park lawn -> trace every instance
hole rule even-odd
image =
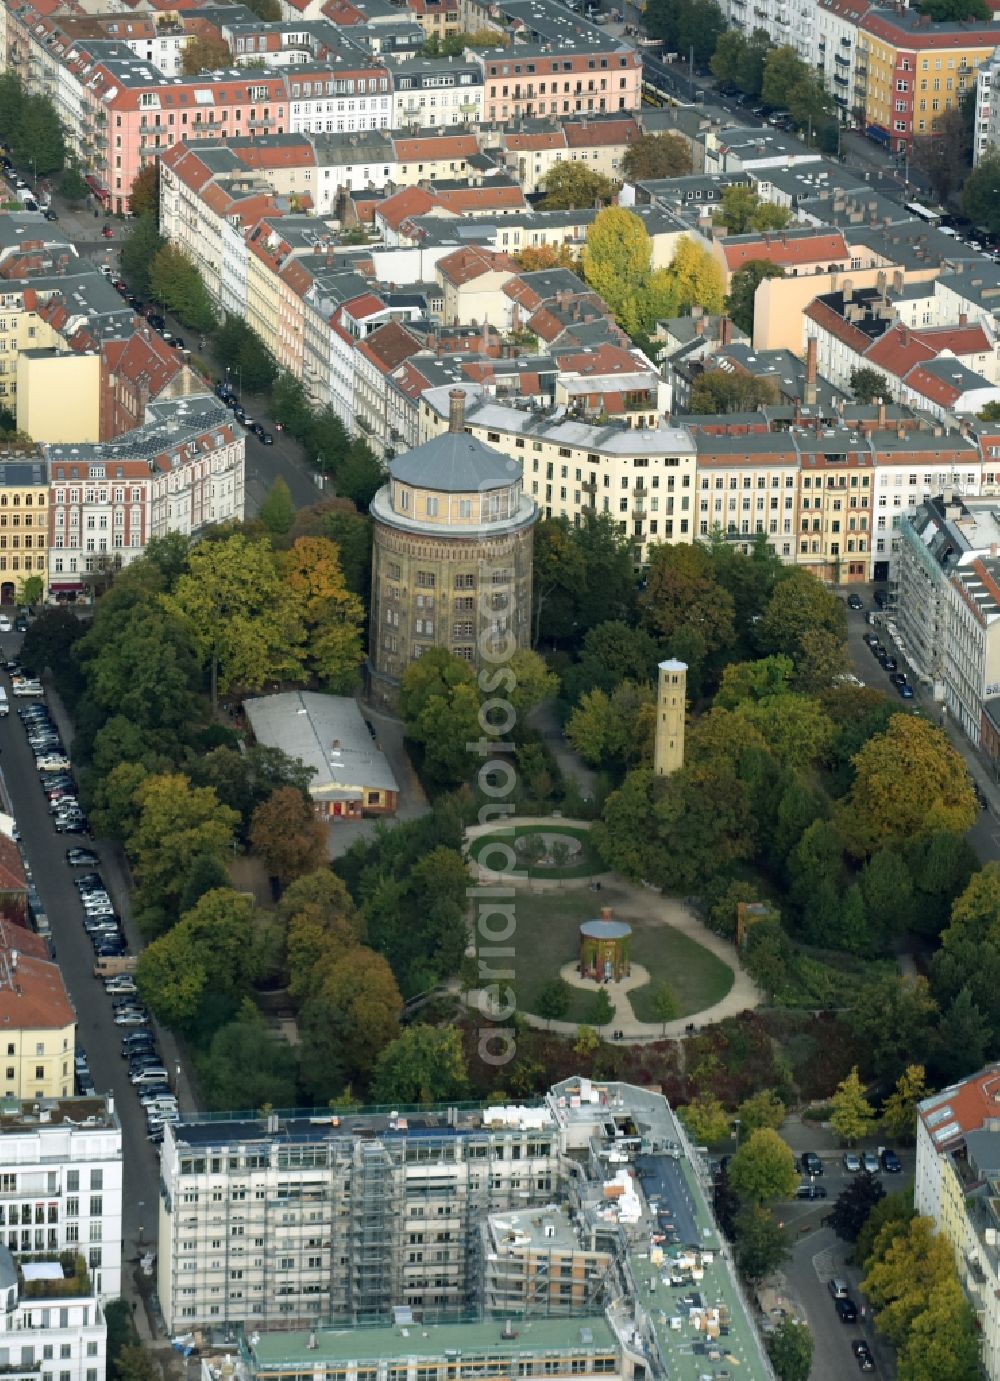
[[[512,940],[514,950],[515,988],[519,1008],[537,1014],[539,994],[546,983],[557,976],[563,965],[578,958],[580,923],[600,915],[602,896],[583,888],[569,892],[516,893],[514,900],[515,931]],[[735,978],[729,966],[689,937],[663,923],[629,916],[623,909],[621,917],[633,925],[631,956],[649,971],[651,983],[628,994],[639,1020],[657,1021],[652,1009],[652,990],[666,978],[677,999],[679,1017],[708,1008],[727,994]],[[594,992],[575,988],[564,1020],[588,1023]]]
[[[582,843],[582,853],[575,862],[564,868],[547,867],[527,868],[523,866],[518,870],[531,878],[555,880],[568,880],[584,878],[603,873],[607,870],[589,841],[589,831],[565,826],[557,817],[551,823],[513,827],[513,838],[510,831],[500,831],[477,838],[470,843],[470,855],[478,861],[480,852],[487,843],[498,838],[513,845],[515,839],[534,834],[563,834]]]

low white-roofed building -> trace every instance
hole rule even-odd
[[[317,813],[327,817],[359,818],[369,814],[395,814],[399,788],[388,760],[375,743],[357,703],[351,698],[308,692],[294,691],[244,700],[244,708],[256,740],[263,745],[276,748],[313,770],[309,791]]]

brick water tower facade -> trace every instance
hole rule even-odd
[[[444,646],[475,669],[505,660],[505,655],[530,645],[533,537],[538,511],[533,499],[523,492],[521,463],[478,441],[465,431],[463,390],[451,391],[449,430],[388,463],[389,479],[370,503],[373,526],[373,564],[368,666],[372,698],[394,708],[405,669],[432,646]]]

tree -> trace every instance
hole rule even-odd
[[[122,270],[134,293],[141,297],[149,296],[151,290],[150,279],[151,266],[166,243],[159,233],[156,211],[149,211],[139,215],[121,244],[120,259]]]
[[[78,163],[74,160],[68,161],[59,177],[57,185],[59,194],[74,206],[84,202],[90,190]]]
[[[737,1215],[736,1224],[735,1256],[738,1268],[745,1279],[752,1284],[757,1284],[779,1267],[789,1253],[789,1246],[786,1232],[769,1211],[758,1205],[748,1205]]]
[[[920,0],[917,8],[935,22],[942,23],[960,23],[970,21],[976,23],[988,23],[993,17],[986,0]]]
[[[737,1107],[740,1136],[745,1139],[761,1128],[769,1128],[777,1132],[783,1124],[786,1114],[785,1104],[774,1090],[764,1089],[749,1096]]]
[[[317,819],[311,802],[293,787],[283,787],[273,793],[269,799],[257,807],[252,818],[250,836],[254,851],[262,857],[270,873],[284,883],[318,868],[326,859],[326,827]]]
[[[555,268],[566,268],[577,273],[579,269],[579,262],[569,245],[564,242],[557,247],[547,244],[536,246],[526,246],[513,256],[525,272],[535,272]]]
[[[666,1035],[666,1023],[677,1018],[679,1010],[677,999],[673,990],[666,981],[661,981],[656,987],[651,995],[652,1010],[656,1020],[662,1022],[662,1029],[661,1034]]]
[[[977,1319],[956,1275],[952,1274],[934,1284],[928,1293],[925,1310],[914,1319],[910,1333],[899,1356],[897,1374],[901,1381],[974,1381],[982,1375],[980,1337]]]
[[[159,202],[160,184],[158,159],[152,159],[144,165],[134,179],[129,198],[129,209],[131,214],[136,217],[148,215],[158,219],[159,211]]]
[[[188,777],[179,773],[149,776],[136,787],[133,797],[139,816],[126,842],[145,903],[169,907],[176,904],[194,859],[206,855],[223,858],[231,847],[234,831],[239,821],[238,813],[220,804],[213,789],[192,786]]]
[[[205,893],[230,886],[230,876],[217,855],[207,854],[195,858],[191,864],[178,900],[178,906],[181,916],[192,910]]]
[[[682,236],[677,244],[669,271],[675,298],[679,310],[686,313],[695,305],[701,305],[707,313],[720,313],[724,303],[724,281],[720,265],[708,249],[699,246],[687,236]]]
[[[890,1138],[911,1140],[915,1137],[916,1127],[917,1105],[929,1094],[923,1065],[909,1065],[900,1076],[893,1092],[886,1101],[882,1111],[881,1126],[884,1134]]]
[[[754,326],[755,294],[759,284],[766,279],[783,276],[783,271],[779,266],[767,260],[751,260],[742,268],[732,275],[725,309],[739,329],[752,338]]]
[[[374,1098],[377,1103],[405,1104],[434,1104],[462,1097],[467,1088],[467,1070],[459,1031],[453,1028],[442,1029],[419,1024],[407,1028],[379,1056],[375,1069]]]
[[[588,1020],[594,1027],[599,1028],[607,1024],[614,1018],[615,1010],[606,989],[602,986],[593,997],[588,1013]]]
[[[289,552],[279,556],[277,563],[305,636],[305,668],[330,692],[349,695],[355,688],[358,670],[363,660],[363,606],[358,597],[349,590],[341,568],[338,547],[326,537],[304,537],[296,540]]]
[[[852,369],[850,379],[850,387],[854,395],[855,401],[861,404],[870,404],[880,401],[888,401],[891,397],[886,375],[868,365]]]
[[[163,597],[164,606],[175,613],[189,630],[203,663],[211,669],[213,705],[217,699],[217,685],[257,690],[269,680],[299,680],[304,675],[303,644],[305,635],[299,596],[281,576],[275,555],[266,540],[252,540],[238,531],[229,536],[199,544],[191,553],[189,571],[178,578],[173,594]]]
[[[274,537],[279,537],[290,531],[295,517],[295,507],[286,481],[279,475],[273,483],[261,505],[258,516],[267,531]]]
[[[803,658],[802,649],[804,636],[811,631],[829,631],[842,642],[846,640],[846,611],[843,602],[827,590],[811,572],[799,568],[788,571],[777,581],[756,627],[758,646],[764,653],[780,653],[790,656],[796,664]]]
[[[849,846],[860,855],[888,845],[901,845],[943,829],[960,833],[970,829],[978,816],[978,806],[965,765],[940,728],[914,715],[894,714],[884,732],[869,740],[854,757],[855,778],[850,792],[838,814]]]
[[[889,944],[907,928],[913,906],[913,885],[910,872],[903,857],[892,849],[882,849],[872,856],[861,874],[860,883],[867,914],[873,930],[884,944]]]
[[[912,165],[927,177],[938,201],[945,206],[950,200],[952,195],[961,186],[971,160],[971,143],[962,111],[955,109],[946,111],[935,119],[932,134],[916,139],[913,145]]]
[[[935,1233],[933,1219],[918,1216],[911,1219],[902,1233],[894,1233],[887,1242],[885,1232],[876,1240],[873,1256],[866,1265],[866,1274],[861,1287],[876,1311],[875,1320],[878,1328],[896,1348],[907,1345],[915,1321],[926,1309],[932,1292],[937,1285],[948,1279],[954,1279],[954,1259],[950,1245],[945,1238]]]
[[[731,235],[739,235],[754,231],[759,232],[783,229],[791,220],[791,212],[786,208],[764,200],[746,184],[733,184],[724,188],[720,208],[713,213],[713,222]]]
[[[974,224],[992,234],[1000,233],[1000,154],[990,152],[986,154],[966,179],[963,187],[962,202],[964,211]]]
[[[700,1093],[688,1104],[681,1106],[678,1110],[690,1136],[696,1144],[710,1146],[720,1143],[729,1136],[731,1119],[719,1099],[713,1095]]]
[[[758,378],[749,374],[731,374],[720,369],[713,369],[698,375],[693,386],[689,403],[689,413],[696,415],[754,411],[777,402],[777,390],[773,381],[765,377]]]
[[[180,248],[166,243],[155,255],[149,267],[149,287],[151,295],[186,326],[201,332],[210,331],[215,323],[215,312],[210,296],[199,271],[191,259]]]
[[[635,578],[630,545],[610,514],[586,513],[578,528],[565,518],[543,519],[536,527],[533,570],[534,590],[535,642],[544,641],[572,643],[602,622],[626,620],[634,605]]]
[[[530,649],[517,649],[512,655],[507,666],[513,678],[513,684],[509,692],[509,699],[521,724],[534,707],[558,693],[559,679],[556,673],[550,670],[542,656]]]
[[[786,1317],[766,1339],[767,1350],[779,1381],[809,1381],[814,1347],[813,1337],[807,1326]]]
[[[216,71],[232,66],[233,58],[228,43],[215,33],[205,33],[190,37],[182,53],[181,62],[183,75],[194,76],[202,72]]]
[[[584,638],[578,661],[563,672],[562,681],[564,699],[575,703],[589,690],[600,689],[609,695],[620,682],[626,679],[639,683],[653,681],[660,652],[655,641],[645,630],[630,627],[622,620],[609,620],[589,630]]]
[[[769,1201],[790,1197],[798,1182],[793,1153],[776,1131],[768,1127],[757,1128],[740,1146],[729,1165],[729,1178],[731,1186],[740,1197],[754,1204],[761,1205]]]
[[[588,228],[586,242],[581,256],[585,280],[601,296],[615,316],[619,317],[627,303],[638,301],[646,288],[650,274],[652,243],[641,218],[625,208],[609,207],[599,212]]]
[[[645,591],[640,600],[646,625],[659,641],[669,646],[681,632],[696,640],[701,659],[728,647],[734,639],[734,608],[732,599],[717,580],[709,551],[699,544],[673,544],[661,543],[653,546],[649,554],[649,566]]]
[[[152,941],[142,952],[137,970],[137,984],[144,1000],[159,1019],[169,1026],[183,1027],[193,1021],[209,991],[241,1000],[260,971],[258,951],[253,935],[254,907],[253,899],[226,887],[206,892],[169,932]]]
[[[26,576],[23,582],[20,593],[23,601],[28,607],[32,607],[39,603],[44,596],[45,586],[43,577],[36,575]]]
[[[830,1100],[831,1109],[830,1124],[839,1137],[850,1146],[868,1134],[875,1122],[875,1111],[865,1097],[857,1066],[854,1066],[848,1075],[839,1083]]]
[[[346,1066],[348,1074],[360,1073],[369,1076],[379,1057],[399,1035],[399,1021],[402,1011],[402,999],[392,971],[385,957],[361,945],[344,950],[333,942],[319,966],[322,982],[309,1001],[303,1005],[303,1017],[314,1037],[325,1028],[336,1039],[341,1060]],[[313,1071],[312,1078],[315,1085],[322,1076]]]
[[[968,987],[963,987],[944,1011],[933,1043],[931,1060],[934,1072],[939,1082],[946,1085],[955,1082],[971,1069],[977,1069],[984,1064],[987,1051],[992,1043],[992,1031],[985,1015],[975,1003]]]
[[[713,0],[651,0],[643,18],[651,36],[664,40],[667,51],[677,51],[687,54],[693,47],[695,62],[700,65],[708,63],[726,26],[721,10]]]
[[[894,1082],[906,1067],[916,1062],[927,1064],[940,1014],[926,979],[906,980],[894,974],[873,980],[862,987],[855,998],[851,1022],[861,1050],[865,1049],[865,1069],[884,1082]]]
[[[968,995],[967,1001],[985,1017],[991,1028],[995,1029],[1000,1010],[1000,951],[997,947],[997,938],[1000,934],[1000,865],[992,861],[972,878],[953,906],[950,923],[941,935],[941,947],[931,963],[934,992],[942,999],[955,1001],[964,990]]]
[[[58,173],[64,165],[66,152],[61,123],[55,107],[47,97],[35,94],[29,94],[23,97],[15,127],[5,132],[13,158],[21,167],[31,165],[34,177]]]
[[[885,1190],[880,1178],[867,1172],[861,1172],[850,1179],[835,1201],[832,1212],[832,1227],[839,1238],[852,1243],[857,1241],[875,1206],[885,1198]]]
[[[614,195],[615,186],[609,178],[581,162],[556,162],[542,178],[545,195],[542,205],[544,209],[571,209],[592,207],[596,204],[607,205]]]
[[[471,667],[444,648],[435,646],[407,668],[402,678],[399,707],[409,737],[423,747],[425,771],[438,783],[452,785],[464,780],[470,774],[471,760],[465,745],[478,741],[481,734],[479,723],[479,695]]]
[[[275,421],[283,426],[296,439],[303,440],[307,435],[313,419],[312,412],[303,382],[289,371],[283,371],[275,379],[271,392],[271,414]]]
[[[688,143],[680,136],[669,132],[662,134],[644,134],[626,150],[623,160],[623,170],[626,178],[631,181],[683,176],[692,172],[692,158]]]
[[[540,991],[537,1000],[538,1014],[550,1023],[554,1020],[564,1020],[569,1009],[571,994],[570,985],[563,978],[556,978],[546,982]]]
[[[386,476],[382,466],[367,443],[359,439],[352,442],[346,454],[336,467],[334,472],[338,493],[352,500],[360,512],[367,512],[373,497],[385,482]]]
[[[242,1005],[238,1018],[218,1030],[212,1039],[207,1056],[197,1059],[200,1089],[209,1108],[231,1110],[248,1108],[287,1107],[295,1102],[295,1052],[286,1040],[273,1034],[248,1000]]]
[[[260,336],[239,316],[227,314],[215,328],[214,341],[217,356],[226,368],[227,374],[231,372],[239,382],[240,389],[250,393],[262,392],[271,386],[277,376],[277,368],[273,356]]]
[[[566,739],[586,761],[594,766],[627,767],[643,759],[651,760],[655,722],[655,703],[653,690],[649,684],[637,687],[632,681],[622,681],[610,697],[603,690],[594,690],[583,695],[569,717],[566,726]]]

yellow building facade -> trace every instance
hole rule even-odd
[[[49,542],[48,469],[43,453],[33,447],[0,450],[0,604],[10,605],[22,601],[25,580],[38,575],[47,586],[47,551]]]
[[[16,413],[18,430],[37,443],[96,443],[100,441],[101,362],[98,352],[83,354],[50,348],[22,350],[17,357],[17,384]]]

